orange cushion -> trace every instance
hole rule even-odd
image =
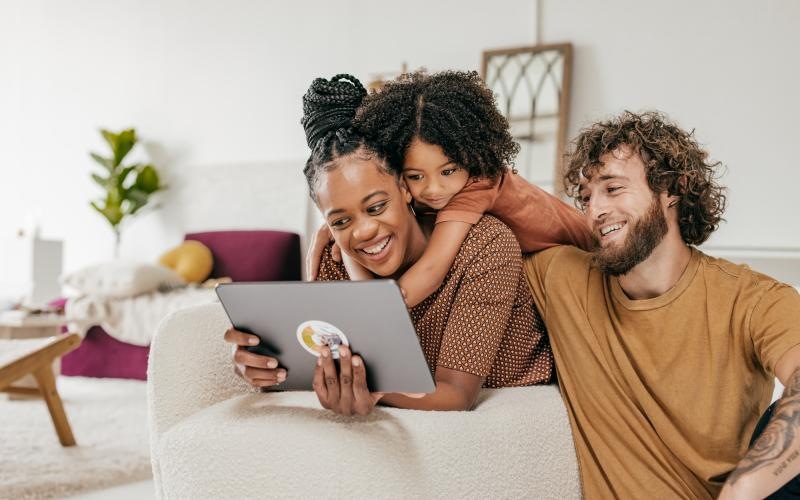
[[[166,252],[159,259],[159,263],[164,266],[171,268],[178,274],[188,283],[199,283],[204,281],[211,273],[213,266],[213,257],[211,251],[204,245],[197,241],[187,240],[176,247]]]

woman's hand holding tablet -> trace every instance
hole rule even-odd
[[[246,381],[255,387],[259,388],[272,386],[282,382],[287,378],[286,370],[278,367],[279,363],[277,359],[248,351],[245,347],[252,347],[259,344],[259,338],[254,335],[245,333],[231,328],[226,331],[224,337],[225,341],[234,344],[233,357],[235,372]]]
[[[365,368],[363,360],[357,355],[352,355],[347,345],[339,347],[339,370],[334,363],[329,347],[322,347],[321,357],[317,358],[317,363],[312,384],[321,405],[325,408],[345,416],[358,415],[367,415],[385,394],[380,392],[370,392],[367,385]]]

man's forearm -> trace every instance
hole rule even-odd
[[[724,489],[730,492],[746,492],[746,497],[763,498],[774,492],[800,473],[800,369],[792,374],[769,422],[764,431],[728,478]]]

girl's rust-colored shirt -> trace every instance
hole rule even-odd
[[[519,244],[509,228],[494,217],[488,215],[481,218],[472,228],[464,242],[450,271],[439,289],[410,311],[425,356],[432,373],[439,366],[485,377],[484,387],[495,388],[550,383],[553,370],[553,357],[544,325],[535,307],[522,270],[522,260]],[[332,260],[329,246],[323,255],[318,280],[325,281],[350,279],[343,265]]]

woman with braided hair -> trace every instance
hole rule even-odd
[[[442,286],[421,304],[409,310],[425,356],[436,383],[435,392],[423,395],[369,393],[364,360],[340,345],[338,371],[325,347],[317,365],[314,387],[322,405],[340,414],[367,414],[377,404],[424,410],[471,410],[481,387],[503,387],[550,383],[552,372],[552,356],[543,325],[536,311],[522,271],[520,248],[510,229],[493,217],[484,215],[469,230]],[[395,170],[390,169],[383,152],[353,125],[353,119],[366,93],[356,78],[339,74],[331,80],[316,79],[303,99],[304,115],[302,119],[311,153],[304,170],[311,196],[324,217],[344,258],[344,264],[332,260],[330,243],[324,249],[318,280],[346,280],[354,267],[384,278],[398,278],[423,256],[434,220],[417,220],[411,206],[412,197]],[[281,383],[286,375],[275,359],[244,350],[255,337],[235,330],[227,331],[226,340],[237,345],[234,357],[237,373],[257,388]],[[354,311],[369,310],[369,303],[351,305]]]

